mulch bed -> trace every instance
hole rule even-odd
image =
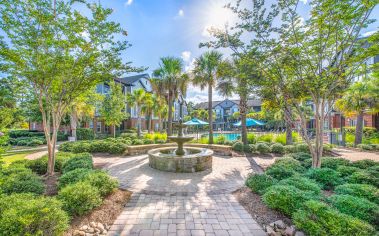
[[[235,191],[233,194],[241,205],[245,208],[248,213],[263,227],[264,225],[268,225],[273,222],[278,220],[282,220],[288,225],[292,225],[291,220],[281,213],[272,209],[268,208],[263,202],[261,198],[258,194],[254,193],[247,187],[243,187],[240,189]]]
[[[58,185],[57,187],[58,179],[60,176],[60,174],[55,172],[53,176],[47,176],[49,175],[42,176],[42,179],[45,185],[45,195],[49,196],[53,196],[57,195],[58,191]]]
[[[112,225],[113,223],[122,211],[125,205],[129,200],[131,196],[132,192],[125,190],[118,189],[104,199],[102,205],[95,209],[90,212],[89,214],[78,217],[76,217],[72,220],[71,225],[68,231],[64,235],[69,236],[67,235],[72,235],[74,231],[85,225],[89,225],[90,222],[100,222],[105,225]]]

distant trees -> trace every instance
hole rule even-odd
[[[208,105],[209,139],[209,144],[213,144],[213,115],[212,117],[213,109],[212,103],[213,97],[213,88],[216,86],[218,77],[218,71],[220,66],[222,62],[222,54],[217,51],[208,51],[203,54],[195,60],[195,64],[194,68],[191,72],[193,77],[192,81],[194,85],[199,85],[201,89],[208,87]]]
[[[128,93],[127,96],[127,101],[130,106],[135,107],[137,116],[137,134],[140,139],[141,136],[141,129],[142,123],[141,125],[142,115],[142,108],[145,102],[145,97],[146,95],[144,90],[140,88],[140,89],[133,90],[132,93]]]

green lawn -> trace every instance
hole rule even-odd
[[[4,162],[5,166],[7,166],[11,164],[12,162],[20,160],[23,160],[25,157],[26,156],[35,152],[37,151],[25,151],[27,152],[10,153],[6,153],[2,155],[2,159]]]

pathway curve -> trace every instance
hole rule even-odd
[[[333,151],[334,152],[342,157],[351,161],[356,161],[366,159],[374,160],[379,162],[379,152],[364,152],[352,149],[344,148],[334,148]]]
[[[213,170],[195,173],[171,173],[158,171],[149,167],[147,154],[130,157],[105,157],[95,156],[94,160],[96,165],[101,166],[120,181],[121,187],[126,188],[134,192],[132,198],[111,228],[108,235],[210,235],[231,235],[236,236],[241,235],[258,236],[267,234],[237,201],[231,193],[244,185],[246,177],[253,172],[250,162],[244,157],[236,157],[214,156],[213,161]]]

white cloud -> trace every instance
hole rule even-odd
[[[131,5],[133,2],[133,0],[127,0],[124,5],[127,6]]]
[[[377,32],[377,30],[373,30],[375,31],[370,31],[363,33],[363,36],[366,37],[370,36]]]
[[[182,9],[181,8],[178,12],[178,16],[183,17],[184,15],[184,10]]]
[[[194,69],[195,62],[195,58],[191,58],[193,59],[186,65],[185,66],[185,72],[189,72]]]
[[[181,59],[182,57],[183,61],[188,62],[189,61],[191,56],[191,52],[189,51],[183,51],[181,54]]]
[[[307,4],[308,0],[299,0],[305,4]]]
[[[210,32],[209,32],[212,27],[210,26],[205,26],[203,29],[202,33],[201,33],[203,37],[211,37],[211,36]]]

